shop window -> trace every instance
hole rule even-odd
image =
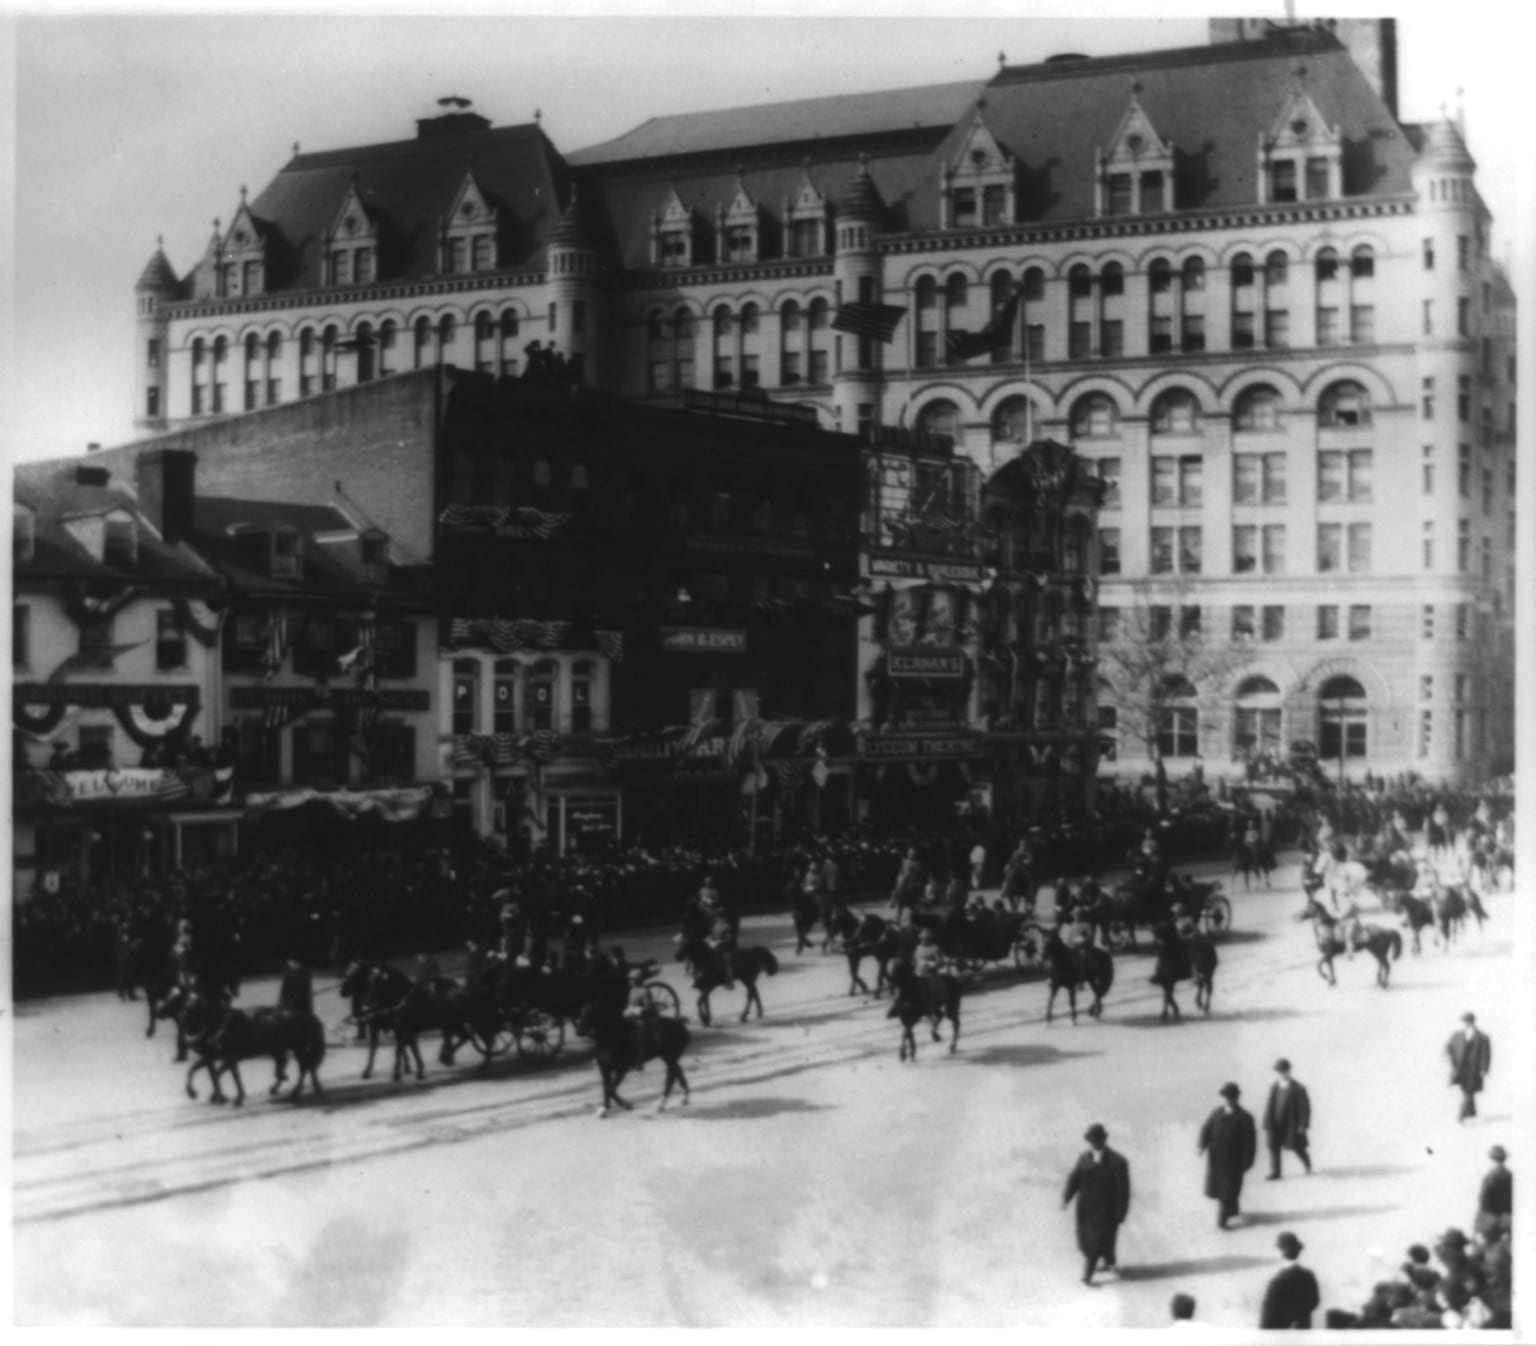
[[[13,604],[12,641],[12,658],[13,668],[24,669],[30,665],[30,607],[26,604]]]
[[[479,661],[474,659],[461,659],[453,661],[451,721],[452,733],[456,738],[476,733],[479,723],[479,697],[478,693]]]
[[[176,609],[162,608],[157,611],[156,670],[165,671],[184,668],[187,664],[187,642],[186,633]]]
[[[578,660],[571,667],[571,732],[580,734],[589,733],[593,727],[593,691],[596,669],[595,662],[588,660]]]
[[[77,661],[80,667],[96,669],[108,669],[113,667],[114,622],[111,616],[89,616],[82,619],[78,624],[79,640]]]
[[[530,730],[552,730],[555,726],[556,700],[556,685],[558,677],[558,666],[553,660],[540,660],[529,669],[525,706]]]

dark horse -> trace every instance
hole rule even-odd
[[[1197,933],[1187,940],[1190,962],[1196,989],[1195,1004],[1204,1014],[1209,1015],[1213,996],[1214,976],[1219,961],[1214,943],[1207,936]]]
[[[210,1103],[228,1102],[220,1084],[220,1077],[226,1070],[234,1076],[237,1092],[235,1106],[243,1105],[245,1094],[238,1062],[271,1056],[276,1076],[268,1094],[276,1094],[286,1080],[287,1057],[292,1055],[300,1071],[291,1098],[299,1098],[307,1075],[316,1094],[323,1092],[317,1071],[325,1056],[325,1029],[313,1013],[267,1007],[244,1011],[192,994],[186,996],[184,1016],[191,1045],[196,1057],[186,1076],[187,1096],[198,1097],[192,1083],[197,1071],[207,1069],[212,1087]]]
[[[1412,952],[1417,955],[1421,953],[1421,937],[1424,930],[1435,926],[1435,915],[1432,903],[1426,899],[1411,893],[1401,892],[1397,897],[1396,901],[1403,918],[1402,925],[1410,931]]]
[[[1044,957],[1049,966],[1050,987],[1045,1022],[1052,1023],[1054,1002],[1059,990],[1067,990],[1071,1022],[1077,1022],[1077,989],[1085,985],[1092,991],[1094,999],[1087,1012],[1094,1018],[1101,1017],[1104,997],[1112,985],[1114,977],[1113,959],[1107,951],[1090,944],[1074,949],[1066,944],[1059,929],[1051,929],[1044,948]]]
[[[941,1041],[940,1023],[946,1018],[952,1023],[952,1035],[949,1050],[952,1055],[956,1051],[961,1022],[962,983],[958,977],[948,973],[931,973],[920,976],[907,961],[901,960],[894,964],[890,973],[894,999],[886,1017],[899,1019],[903,1029],[899,1053],[899,1061],[916,1060],[915,1025],[924,1018],[929,1019],[933,1041]]]
[[[1177,1021],[1183,1016],[1174,994],[1177,982],[1193,977],[1191,950],[1172,924],[1164,921],[1153,928],[1153,932],[1156,960],[1151,982],[1161,989],[1163,998],[1161,1020],[1165,1023],[1170,1016]]]
[[[1313,924],[1315,942],[1319,953],[1318,972],[1331,986],[1335,986],[1334,960],[1341,954],[1348,954],[1363,949],[1371,954],[1377,962],[1376,981],[1383,990],[1389,986],[1391,963],[1401,957],[1403,941],[1398,930],[1354,923],[1346,934],[1341,932],[1340,927],[1346,925],[1347,918],[1337,918],[1313,901],[1303,914],[1303,918],[1310,918]]]
[[[770,949],[760,946],[712,948],[702,940],[684,940],[677,955],[692,968],[694,989],[698,992],[697,1005],[701,1024],[708,1026],[713,1022],[708,999],[714,990],[740,981],[746,989],[746,999],[739,1020],[746,1022],[755,1004],[760,1019],[765,1010],[757,986],[758,978],[765,973],[771,977],[779,971],[778,961]]]
[[[889,965],[902,951],[902,935],[898,927],[873,913],[856,915],[846,907],[839,906],[832,920],[832,928],[844,951],[850,974],[849,996],[861,991],[868,996],[872,992],[859,973],[864,957],[873,957],[876,963],[877,979],[873,995],[879,999],[889,986]]]
[[[355,961],[347,968],[339,988],[341,996],[362,1000],[359,1021],[366,1027],[369,1051],[362,1078],[371,1078],[381,1031],[388,1029],[395,1038],[394,1082],[399,1082],[414,1056],[416,1079],[424,1079],[424,1065],[418,1042],[421,1032],[435,1030],[441,1032],[440,1064],[453,1066],[455,1050],[479,1031],[482,1042],[495,1035],[495,1009],[488,995],[472,993],[447,980],[431,987],[418,985],[403,972],[386,964]]]
[[[1234,849],[1234,875],[1242,875],[1244,882],[1245,891],[1249,890],[1253,879],[1262,878],[1266,889],[1270,886],[1275,864],[1273,848],[1261,840],[1250,844],[1240,840]]]
[[[826,952],[830,947],[833,936],[833,917],[832,898],[805,891],[801,885],[797,884],[791,897],[790,912],[797,940],[795,951],[797,955],[812,947],[811,932],[818,923],[822,924],[824,933],[821,951]]]
[[[625,1018],[619,1005],[600,1000],[587,1007],[577,1024],[577,1033],[593,1039],[603,1095],[599,1116],[606,1117],[613,1104],[629,1111],[633,1106],[619,1095],[618,1088],[626,1075],[649,1060],[661,1058],[666,1068],[664,1091],[657,1110],[663,1110],[671,1096],[674,1083],[681,1087],[685,1106],[689,1100],[689,1085],[681,1064],[681,1057],[689,1045],[690,1033],[682,1019],[660,1016],[636,1022]]]

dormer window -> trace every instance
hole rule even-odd
[[[324,267],[324,284],[339,287],[371,283],[378,277],[378,232],[375,217],[361,199],[355,178],[325,238]]]
[[[828,207],[825,195],[818,190],[811,178],[808,164],[794,200],[785,199],[784,208],[788,243],[787,254],[793,257],[815,257],[825,255],[827,248]]]
[[[1342,196],[1342,143],[1338,127],[1328,127],[1310,96],[1299,82],[1290,99],[1267,133],[1260,133],[1258,172],[1260,200],[1267,203],[1289,203],[1330,199]]]
[[[1097,213],[1104,217],[1165,213],[1174,210],[1174,146],[1160,136],[1139,101],[1139,87],[1134,85],[1130,103],[1108,145],[1097,152],[1095,187]]]
[[[13,564],[29,562],[33,559],[35,548],[35,519],[32,511],[26,507],[18,504],[13,504]]]
[[[663,208],[652,213],[651,245],[653,264],[665,268],[679,268],[692,266],[695,260],[695,223],[693,210],[685,205],[674,185]]]
[[[271,577],[286,579],[300,579],[302,571],[302,555],[301,540],[297,531],[290,529],[278,529],[272,534],[271,553]]]
[[[265,288],[266,259],[265,254],[265,229],[249,210],[242,188],[242,198],[230,228],[221,241],[215,275],[215,294],[222,298],[245,297],[262,294]]]
[[[761,213],[757,204],[747,193],[738,175],[734,195],[728,207],[717,209],[716,231],[722,242],[722,260],[729,262],[754,262],[760,257]]]
[[[499,213],[487,197],[471,169],[464,178],[445,218],[439,242],[439,269],[445,274],[461,274],[494,271],[498,264]]]
[[[941,182],[941,228],[956,229],[1006,225],[1015,222],[1017,208],[1015,163],[1012,155],[1002,148],[978,112],[955,157],[944,169]]]
[[[387,583],[388,573],[388,538],[383,534],[365,534],[360,538],[361,560],[364,582],[381,586]]]
[[[104,520],[102,562],[110,566],[131,567],[136,566],[138,549],[137,526],[135,520],[125,515],[110,515]]]

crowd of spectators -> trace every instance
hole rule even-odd
[[[1422,1243],[1410,1246],[1397,1274],[1374,1285],[1371,1295],[1357,1312],[1328,1309],[1324,1325],[1331,1329],[1395,1330],[1511,1329],[1512,1257],[1512,1176],[1506,1166],[1507,1153],[1497,1144],[1489,1153],[1495,1167],[1483,1178],[1471,1237],[1458,1227],[1446,1230],[1431,1249]]]

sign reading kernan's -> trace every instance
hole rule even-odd
[[[889,651],[887,658],[887,672],[892,678],[959,679],[965,676],[965,657],[960,650],[932,649],[899,649]]]
[[[664,627],[659,630],[662,649],[667,652],[721,653],[746,653],[747,633],[741,629]]]

